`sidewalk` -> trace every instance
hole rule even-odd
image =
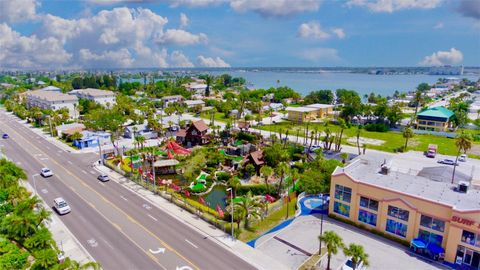
[[[280,270],[289,268],[281,264],[275,259],[270,257],[264,253],[249,246],[244,242],[237,240],[233,241],[229,235],[215,227],[200,219],[196,216],[171,203],[167,200],[160,196],[155,194],[107,167],[95,163],[94,168],[100,172],[108,174],[111,180],[116,182],[147,200],[153,205],[163,210],[170,215],[198,232],[204,236],[209,238],[230,251],[237,256],[250,263],[255,267],[259,269],[275,269]]]
[[[82,264],[95,261],[89,253],[81,244],[69,230],[56,214],[52,212],[52,214],[50,217],[50,221],[43,221],[52,234],[53,238],[56,243],[58,248],[63,251],[65,256],[77,261]],[[21,182],[21,185],[25,187],[29,192],[34,193],[34,189],[29,183],[25,182]],[[43,207],[46,209],[50,209],[50,206],[39,196],[38,196],[42,201]]]

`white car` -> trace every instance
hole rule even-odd
[[[467,155],[466,154],[462,154],[458,159],[458,161],[462,162],[466,162],[467,160]]]
[[[98,176],[97,179],[101,181],[101,182],[105,182],[109,181],[109,176],[105,174],[102,174]]]
[[[44,177],[49,177],[53,176],[53,172],[48,168],[42,168],[40,174],[41,175]]]
[[[59,198],[54,199],[54,209],[61,215],[63,215],[71,212],[71,208],[70,207],[67,203],[62,197],[57,197]]]
[[[344,270],[352,270],[353,268],[353,263],[350,257],[344,264],[341,269]],[[367,268],[365,267],[364,267],[362,262],[360,262],[360,264],[356,266],[356,270],[364,270]]]

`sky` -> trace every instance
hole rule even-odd
[[[322,67],[429,66],[452,65],[480,66],[480,0],[86,0],[80,1],[58,0],[0,0],[0,68],[7,69],[120,68],[260,67]]]

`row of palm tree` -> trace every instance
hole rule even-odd
[[[327,231],[318,237],[319,241],[323,242],[326,246],[327,252],[327,270],[331,270],[330,265],[332,255],[338,254],[339,249],[342,249],[346,257],[351,257],[352,265],[352,269],[355,270],[361,263],[365,266],[369,266],[368,254],[364,250],[363,246],[356,244],[352,243],[347,246],[344,244],[343,240],[338,234],[333,231]]]

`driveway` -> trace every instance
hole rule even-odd
[[[406,251],[405,247],[393,242],[346,224],[340,223],[325,216],[323,227],[323,231],[333,230],[342,237],[345,244],[355,243],[363,246],[369,255],[370,261],[370,266],[368,269],[379,270],[390,269],[388,270],[419,269],[425,270],[446,269],[439,265],[433,265],[418,257],[409,255]],[[307,259],[309,254],[318,252],[319,243],[317,239],[320,232],[320,221],[319,217],[310,215],[297,217],[295,221],[285,228],[279,231],[263,236],[257,240],[255,248],[276,259],[291,269],[296,269]],[[340,250],[338,254],[332,257],[331,265],[331,269],[339,269],[347,259]],[[325,261],[321,264],[326,266],[326,257],[324,257]]]

